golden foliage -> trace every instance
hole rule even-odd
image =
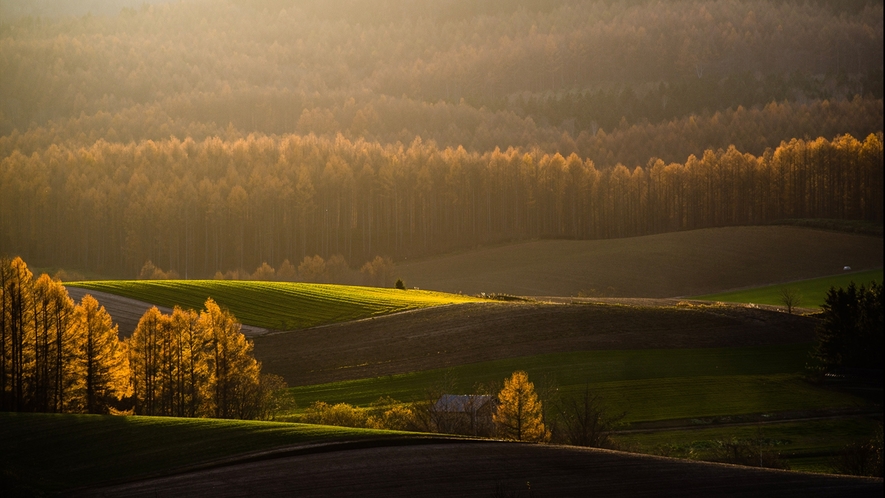
[[[126,344],[119,340],[118,329],[105,309],[95,298],[87,294],[75,308],[72,323],[74,339],[77,345],[74,360],[74,368],[78,375],[72,390],[73,403],[88,413],[107,413],[112,405],[130,394],[129,373],[129,365]]]
[[[493,419],[497,427],[497,433],[499,437],[524,441],[544,442],[548,440],[551,434],[546,430],[542,418],[542,406],[535,392],[533,383],[529,382],[527,373],[523,371],[517,371],[504,381],[504,386],[498,395],[499,405]]]

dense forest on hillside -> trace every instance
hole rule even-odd
[[[535,237],[611,237],[796,217],[882,218],[883,10],[882,1],[629,1],[399,0],[191,0],[133,7],[124,1],[105,3],[99,15],[119,5],[116,15],[39,16],[53,4],[47,0],[14,16],[4,10],[0,30],[0,253],[20,254],[39,264],[66,265],[133,277],[147,259],[185,276],[211,276],[218,271],[342,254],[355,268],[379,255],[403,258],[488,242]]]

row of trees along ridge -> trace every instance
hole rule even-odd
[[[792,140],[756,156],[730,148],[710,151],[679,164],[653,160],[643,167],[598,168],[591,160],[512,148],[483,154],[416,141],[407,146],[301,136],[268,137],[252,136],[234,141],[177,139],[121,144],[100,141],[89,147],[52,146],[28,156],[15,152],[0,161],[0,252],[20,254],[29,260],[135,276],[147,260],[187,278],[213,276],[218,271],[259,267],[263,262],[302,261],[304,257],[342,255],[346,261],[359,264],[380,254],[398,258],[433,254],[453,248],[507,240],[543,237],[584,239],[631,236],[718,226],[764,223],[785,218],[832,218],[883,221],[883,148],[881,131],[860,141],[845,134],[834,139]]]

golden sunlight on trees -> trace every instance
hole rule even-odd
[[[791,140],[757,157],[732,147],[689,156],[682,162],[648,161],[644,166],[603,168],[587,157],[513,148],[480,153],[415,140],[409,147],[314,137],[251,137],[229,141],[217,139],[113,144],[101,141],[87,148],[61,144],[28,155],[14,152],[0,160],[0,250],[86,269],[151,278],[181,275],[245,279],[268,276],[275,267],[275,279],[323,282],[393,285],[388,262],[492,243],[534,238],[597,239],[806,218],[882,221],[883,143],[881,132],[859,140],[851,136]],[[191,188],[198,192],[185,203],[180,192]],[[82,225],[97,216],[93,225]]]
[[[88,413],[107,413],[118,405],[120,400],[129,394],[129,367],[125,344],[119,340],[117,325],[113,324],[110,315],[92,296],[87,294],[75,308],[72,322],[74,338],[79,344],[74,360],[74,368],[78,371],[77,380],[72,389],[72,398]]]
[[[239,322],[228,312],[222,309],[210,298],[201,313],[176,307],[171,315],[164,315],[155,307],[145,312],[129,341],[131,376],[136,414],[187,417],[241,418],[245,419],[268,418],[273,415],[272,405],[280,401],[274,397],[276,392],[286,387],[278,376],[260,375],[260,364],[251,356],[252,344],[241,332]]]
[[[90,296],[86,295],[80,304],[75,305],[61,284],[42,274],[36,281],[22,258],[0,259],[0,410],[23,411],[107,413],[128,393],[128,369],[124,345],[118,340],[117,331],[106,311]]]
[[[170,316],[163,314],[155,307],[148,310],[141,318],[132,336],[124,343],[106,310],[89,294],[76,306],[61,283],[44,274],[35,280],[22,258],[0,259],[0,411],[115,413],[132,411],[136,414],[187,417],[272,418],[276,407],[284,402],[285,382],[278,376],[260,374],[260,365],[252,356],[252,344],[242,333],[236,318],[209,299],[201,313],[176,307]]]
[[[499,404],[493,419],[497,427],[497,435],[502,438],[529,441],[543,442],[548,440],[551,434],[546,430],[542,418],[542,406],[534,389],[533,383],[529,382],[527,373],[523,371],[517,371],[504,381],[504,386],[498,395]]]
[[[222,309],[210,298],[205,302],[205,308],[200,315],[200,323],[205,330],[208,350],[208,354],[206,359],[210,373],[208,386],[212,416],[216,418],[254,418],[259,408],[255,400],[260,400],[260,364],[251,356],[253,345],[242,335],[240,324],[232,314]]]

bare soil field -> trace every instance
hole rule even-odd
[[[802,497],[883,496],[883,479],[859,478],[768,470],[681,460],[596,449],[501,442],[430,439],[423,443],[403,445],[342,445],[280,455],[263,460],[237,464],[86,491],[83,496],[146,497],[202,496],[229,497],[254,496],[480,496],[549,497],[590,496],[680,496],[753,496]]]
[[[397,264],[395,277],[402,278],[408,286],[465,294],[502,293],[526,296],[576,296],[580,295],[653,298],[700,295],[837,274],[847,265],[856,271],[881,268],[883,264],[883,237],[785,226],[749,226],[707,229],[631,238],[587,241],[545,240],[483,248],[431,259]]]
[[[351,322],[254,337],[255,355],[262,363],[265,371],[283,376],[290,385],[305,385],[410,372],[506,358],[579,350],[726,347],[811,342],[814,336],[815,319],[771,310],[730,305],[676,306],[676,302],[664,300],[642,305],[615,304],[610,301],[605,304],[579,303],[485,303],[442,306]]]

